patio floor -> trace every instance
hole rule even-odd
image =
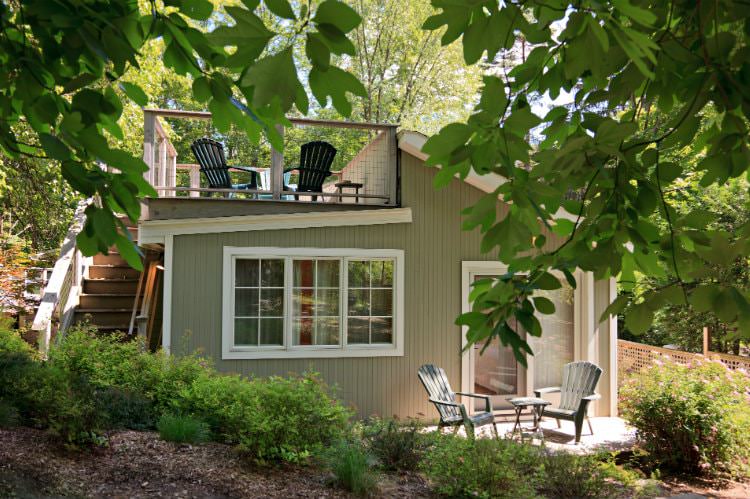
[[[544,442],[547,448],[555,450],[563,450],[574,453],[591,453],[601,450],[613,451],[631,449],[635,443],[635,429],[629,426],[623,419],[616,417],[596,417],[590,419],[595,434],[590,435],[588,426],[584,423],[581,441],[576,446],[574,424],[568,421],[561,421],[561,428],[558,429],[555,419],[544,418],[541,424],[544,435]],[[498,415],[496,419],[499,432],[502,438],[508,438],[513,425],[514,416]],[[489,425],[476,430],[477,437],[486,438],[493,436]],[[522,420],[522,426],[531,426],[531,420]],[[463,427],[458,431],[462,435],[466,435]],[[437,427],[432,427],[428,429],[434,431]],[[534,440],[537,445],[540,440]],[[518,432],[514,435],[518,438]]]

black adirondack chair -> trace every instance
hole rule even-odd
[[[563,368],[563,375],[561,387],[542,388],[534,390],[535,396],[539,398],[545,393],[561,393],[561,399],[558,407],[547,407],[544,411],[544,417],[556,418],[559,429],[561,419],[574,422],[575,428],[575,442],[579,444],[584,418],[587,422],[591,433],[593,436],[593,429],[587,415],[587,408],[589,403],[600,398],[599,394],[595,393],[596,386],[602,373],[602,369],[593,363],[586,361],[567,363]]]
[[[468,437],[474,438],[474,428],[491,424],[496,438],[499,436],[491,406],[490,397],[485,395],[452,391],[446,374],[443,369],[427,363],[418,369],[418,376],[428,394],[430,402],[435,405],[440,417],[438,425],[438,432],[444,427],[454,427],[454,434],[462,424],[465,428]],[[485,411],[470,416],[464,404],[459,404],[456,399],[456,395],[483,399],[485,403]]]
[[[251,168],[242,166],[231,166],[227,165],[223,149],[223,145],[219,142],[208,138],[202,138],[194,141],[191,148],[200,166],[200,170],[206,177],[210,188],[223,189],[258,189],[258,172]],[[240,184],[233,184],[229,172],[230,168],[251,173],[251,179],[250,183]],[[228,197],[233,197],[230,192]]]
[[[337,151],[331,144],[323,141],[314,141],[306,143],[301,146],[299,165],[289,169],[285,169],[285,173],[296,171],[298,172],[297,193],[306,192],[322,192],[323,184],[326,178],[332,174],[330,168],[336,155]],[[317,200],[317,196],[312,196],[313,200]],[[286,185],[284,190],[290,190]],[[299,196],[295,193],[295,200]]]

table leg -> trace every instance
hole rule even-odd
[[[338,187],[338,194],[340,194],[340,196],[338,196],[338,203],[342,203],[343,201],[343,199],[341,195],[343,191],[342,187]]]
[[[355,195],[356,193],[355,200],[355,204],[358,204],[359,202],[359,196],[358,198],[359,190],[361,188],[357,187],[355,189]]]
[[[521,407],[515,406],[517,407],[514,407],[516,414],[516,418],[513,429],[512,429],[511,434],[512,436],[515,432],[517,427],[519,429],[519,433],[523,438],[523,434],[522,429],[520,423],[520,419],[521,413],[523,408]]]

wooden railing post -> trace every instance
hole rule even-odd
[[[156,121],[157,117],[155,113],[144,109],[144,152],[143,159],[149,169],[144,174],[144,179],[154,186],[155,179],[153,175],[153,169],[155,165],[156,153]]]
[[[711,346],[711,339],[710,328],[708,327],[704,327],[703,330],[703,355],[708,356],[710,352]]]
[[[274,148],[272,148],[271,157],[271,173],[270,177],[271,183],[271,188],[273,195],[273,199],[277,200],[281,199],[281,194],[283,190],[283,167],[284,169],[283,153],[278,151]],[[284,129],[282,125],[277,125],[276,128],[283,140],[284,134]]]
[[[200,188],[200,171],[198,165],[192,165],[189,172],[190,182],[190,188]],[[190,197],[199,197],[201,192],[196,191],[190,191],[189,194]]]

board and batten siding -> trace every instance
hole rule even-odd
[[[461,311],[461,261],[493,260],[493,255],[480,253],[480,231],[462,232],[462,209],[477,202],[484,193],[456,179],[446,188],[437,190],[433,187],[434,169],[425,167],[422,161],[400,150],[402,206],[411,208],[413,221],[409,223],[182,235],[174,235],[171,329],[171,349],[176,354],[200,349],[214,361],[219,371],[250,376],[284,375],[312,370],[320,373],[325,381],[336,388],[339,397],[355,407],[359,415],[415,416],[433,419],[437,416],[416,376],[417,370],[422,364],[431,363],[444,367],[455,390],[461,388],[461,329],[453,323]],[[395,357],[250,360],[222,360],[222,254],[224,246],[260,247],[378,248],[404,249],[404,355]]]

